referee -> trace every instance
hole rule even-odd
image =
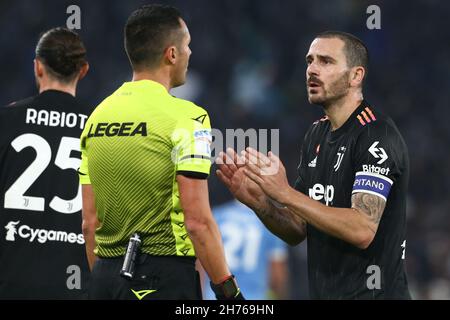
[[[270,230],[290,244],[297,244],[307,237],[310,296],[314,299],[410,299],[405,269],[406,229],[406,202],[409,174],[409,161],[407,147],[395,124],[389,117],[378,111],[363,98],[362,88],[368,65],[368,50],[360,40],[351,34],[340,32],[325,32],[317,36],[312,43],[306,56],[307,68],[307,90],[310,103],[320,105],[325,113],[325,117],[314,123],[306,134],[302,148],[295,189],[289,186],[284,168],[278,157],[270,153],[268,157],[252,149],[245,150],[246,165],[239,168],[225,154],[221,157],[229,163],[220,167],[218,174],[238,199],[251,207]],[[231,149],[228,154],[233,157],[234,153]]]
[[[84,77],[88,70],[85,47],[79,36],[75,32],[62,28],[54,28],[42,34],[36,47],[34,66],[34,71],[39,94],[35,96],[13,103],[0,109],[0,233],[0,299],[82,299],[87,297],[87,284],[89,273],[81,227],[82,198],[76,171],[81,161],[79,137],[91,111],[75,97],[78,81]]]
[[[167,91],[184,83],[191,51],[189,47],[190,37],[188,29],[179,12],[173,7],[158,5],[146,5],[132,13],[125,26],[125,46],[133,71],[133,80],[124,84],[98,106],[89,119],[81,138],[82,164],[80,171],[80,180],[83,185],[83,230],[86,240],[87,253],[92,273],[92,281],[89,292],[90,299],[202,299],[198,272],[195,268],[196,255],[209,275],[218,299],[243,299],[242,295],[226,264],[220,233],[211,213],[208,196],[207,178],[210,170],[210,153],[211,133],[209,117],[206,111],[190,102],[172,97]],[[135,233],[141,240],[133,276],[128,278],[120,276],[127,244]]]

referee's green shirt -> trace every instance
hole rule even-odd
[[[210,158],[211,130],[209,116],[205,110],[188,101],[172,97],[161,84],[148,80],[125,83],[97,107],[88,120],[81,137],[82,164],[79,171],[81,184],[92,184],[100,226],[95,232],[96,245],[95,253],[101,257],[115,257],[124,255],[130,235],[137,231],[142,237],[141,251],[146,253],[156,255],[195,256],[194,248],[184,225],[184,215],[181,209],[176,174],[181,171],[205,177],[209,174],[211,163]]]

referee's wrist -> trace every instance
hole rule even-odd
[[[214,285],[219,285],[233,277],[235,277],[231,274],[228,275],[223,277],[222,277],[220,281],[216,282],[213,282]]]
[[[231,274],[222,279],[222,281],[216,284],[211,281],[210,283],[211,287],[215,294],[217,299],[233,299],[240,295],[240,289],[235,279],[234,275]]]

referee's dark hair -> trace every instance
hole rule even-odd
[[[83,66],[87,64],[85,47],[81,39],[77,33],[68,29],[60,27],[57,27],[49,30],[42,34],[35,49],[36,59],[40,60],[46,67],[47,72],[54,78],[63,83],[71,83],[79,74],[79,72]]]
[[[166,47],[170,45],[178,45],[182,38],[180,19],[182,19],[181,14],[177,9],[171,6],[156,4],[144,5],[132,13],[128,19],[125,26],[124,35],[125,48],[131,64],[134,70],[139,71],[145,68],[157,68]]]
[[[339,31],[326,31],[319,34],[315,38],[338,38],[344,42],[344,53],[346,57],[348,67],[362,66],[365,71],[365,79],[368,73],[369,55],[368,50],[364,43],[360,39],[353,35],[345,32]]]

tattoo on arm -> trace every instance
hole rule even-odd
[[[264,209],[257,211],[257,215],[261,217],[263,219],[270,219],[282,225],[289,225],[290,223],[290,219],[283,214],[274,214],[274,212],[270,209]]]
[[[362,212],[366,214],[372,222],[378,225],[381,219],[386,203],[386,201],[379,197],[375,195],[370,194],[360,192],[362,193],[356,193],[352,195],[352,208]]]
[[[306,227],[306,223],[303,219],[299,218],[295,218],[292,213],[290,213],[288,209],[281,209],[269,204],[267,208],[261,210],[255,211],[258,216],[263,220],[272,220],[273,223],[284,228],[301,228],[303,231]]]

